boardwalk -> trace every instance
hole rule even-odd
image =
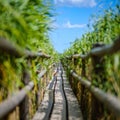
[[[74,94],[73,93],[66,76],[66,74],[61,64],[59,64],[58,69],[57,67],[58,71],[55,79],[50,82],[54,85],[52,85],[52,89],[54,92],[52,96],[53,96],[54,103],[52,108],[53,109],[49,108],[51,103],[52,105],[51,99],[52,99],[50,94],[51,90],[49,89],[51,84],[48,86],[43,100],[41,104],[38,109],[38,110],[33,118],[33,120],[44,120],[48,119],[53,120],[83,120],[81,112],[80,107],[78,104],[78,102]]]

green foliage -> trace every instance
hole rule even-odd
[[[51,43],[49,39],[48,31],[51,29],[50,26],[52,19],[51,19],[53,15],[52,10],[52,4],[47,0],[0,0],[0,37],[6,38],[6,39],[20,47],[23,50],[27,49],[28,50],[35,52],[41,51],[54,57],[48,60],[46,59],[42,60],[41,58],[37,58],[32,60],[27,60],[23,58],[17,58],[17,59],[8,55],[3,54],[0,52],[0,63],[0,93],[1,97],[0,98],[0,102],[4,99],[9,95],[13,94],[15,90],[17,90],[22,87],[23,87],[22,78],[23,70],[26,68],[28,70],[32,77],[30,78],[34,81],[35,85],[36,85],[38,78],[36,73],[37,69],[42,69],[40,70],[47,69],[56,59],[57,61],[57,53]],[[2,94],[3,92],[7,94]],[[38,68],[36,67],[39,66]]]
[[[100,14],[95,15],[91,17],[90,23],[88,26],[88,32],[83,35],[80,39],[76,39],[73,43],[70,48],[65,51],[62,57],[68,56],[74,54],[84,54],[88,52],[92,49],[93,44],[97,43],[110,44],[120,35],[120,14],[119,16],[120,6],[118,5],[117,5],[113,8],[111,8],[111,7]],[[120,55],[118,54],[116,54],[105,58],[105,62],[106,60],[104,67],[105,71],[106,71],[104,76],[106,77],[107,81],[104,82],[102,86],[101,83],[98,82],[100,81],[92,80],[93,79],[89,76],[93,74],[93,67],[91,61],[89,60],[86,61],[86,77],[93,81],[94,85],[104,90],[105,91],[111,92],[116,95],[120,97],[120,74],[119,76],[120,68]],[[77,64],[77,65],[75,65],[73,69],[77,70],[77,72],[81,71],[82,67],[81,69],[82,63],[80,59]],[[68,63],[72,66],[73,66],[71,62],[69,60]],[[78,71],[77,69],[77,66],[79,66],[80,67]]]
[[[0,0],[0,14],[1,12],[0,21],[1,24],[0,29],[0,36],[5,37],[21,46],[22,47],[31,49],[38,50],[39,46],[41,48],[43,43],[45,43],[45,42],[49,44],[49,40],[48,35],[47,33],[50,28],[51,18],[51,13],[49,12],[51,8],[51,7],[48,3],[46,6],[42,0],[37,0],[33,1],[27,0],[5,0],[4,1]]]

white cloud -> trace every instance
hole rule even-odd
[[[96,4],[95,0],[54,0],[54,2],[56,5],[69,6],[82,7],[92,7],[96,6]]]
[[[55,22],[54,21],[51,25],[51,28],[55,29],[64,28],[69,28],[67,29],[76,28],[85,28],[86,26],[86,24],[72,24],[70,23],[72,22],[68,21],[64,24],[59,24]]]
[[[71,24],[69,20],[67,23],[62,26],[65,28],[82,28],[86,27],[86,24]]]

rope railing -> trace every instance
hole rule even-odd
[[[70,72],[72,76],[80,81],[82,85],[83,85],[88,89],[89,89],[92,94],[100,101],[107,106],[108,109],[112,112],[113,112],[116,117],[120,118],[120,100],[116,97],[110,94],[106,93],[100,89],[96,87],[93,86],[89,80],[85,79],[84,79],[78,75],[72,70]]]
[[[101,57],[105,55],[108,55],[116,53],[118,51],[120,51],[120,35],[113,43],[109,45],[105,45],[100,47],[94,48],[89,52],[85,54],[76,54],[69,56],[65,57],[69,59],[73,58],[77,58],[86,59],[92,56],[97,56]]]
[[[46,54],[41,52],[35,53],[27,50],[23,50],[16,45],[13,44],[4,38],[0,38],[0,50],[3,52],[8,54],[19,58],[19,57],[32,58],[40,57],[43,58],[50,58],[50,56]]]

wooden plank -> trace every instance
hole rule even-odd
[[[55,90],[55,102],[53,111],[51,116],[51,120],[62,120],[63,112],[63,100],[62,95],[60,89],[60,84],[61,78],[59,74],[57,76],[57,82]]]
[[[54,92],[55,78],[53,78],[47,87],[45,93],[43,100],[38,108],[38,109],[34,116],[32,120],[49,120],[53,107],[54,103]]]
[[[64,116],[63,116],[65,120],[68,120],[68,103],[67,99],[64,88],[64,79],[63,79],[65,75],[64,74],[62,64],[61,67],[61,91],[63,99],[64,102],[63,102]]]
[[[54,76],[52,81],[49,87],[49,103],[47,112],[44,118],[44,120],[49,120],[51,116],[53,110],[55,99],[55,89],[57,81],[56,76]]]
[[[30,107],[29,102],[29,97],[27,94],[24,99],[22,101],[19,106],[19,114],[20,120],[29,120],[29,115],[30,117],[29,110]],[[23,72],[23,77],[22,81],[24,85],[27,85],[30,81],[30,76],[29,72],[25,69]]]
[[[71,120],[83,120],[82,114],[80,108],[80,107],[76,98],[75,95],[74,95],[69,83],[66,79],[66,75],[65,71],[63,71],[62,65],[58,70],[59,70],[59,74],[57,76],[57,83],[55,95],[55,103],[53,112],[51,118],[51,120],[68,120],[66,119]],[[66,97],[67,98],[67,102],[68,103],[64,103],[66,102],[64,99],[65,99],[64,96],[63,91],[60,90],[62,89],[64,88]],[[63,88],[62,87],[62,78],[63,78],[64,87]],[[67,107],[69,108],[66,108],[66,105],[64,104],[68,104]],[[66,110],[67,109],[68,109],[68,114]],[[66,118],[66,114],[68,115]],[[61,75],[62,72],[62,76]]]
[[[68,102],[68,112],[69,118],[67,119],[72,120],[83,120],[82,114],[80,109],[80,105],[78,103],[77,99],[72,90],[68,80],[67,79],[65,75],[65,71],[62,73],[64,73],[63,76],[64,84],[64,88],[65,92]]]
[[[66,74],[61,67],[59,67],[57,75],[57,82],[53,81],[49,84],[48,88],[54,90],[55,87],[55,91],[53,95],[53,91],[50,92],[51,96],[55,96],[55,100],[53,110],[51,110],[50,108],[51,105],[52,107],[51,99],[49,99],[48,94],[49,94],[47,90],[47,93],[45,93],[45,96],[43,101],[33,119],[34,120],[69,120],[67,119],[72,120],[83,120],[82,117],[82,116],[79,105],[78,106],[78,102],[74,94],[73,93],[71,88],[67,80],[66,79]],[[62,89],[64,88],[65,92],[65,96],[66,95],[68,96],[66,97],[68,101],[67,100],[68,106],[66,104],[65,97]],[[64,85],[63,87],[62,85],[62,79],[65,81],[63,81]],[[69,108],[69,113],[65,110]],[[66,115],[70,115],[69,116],[69,119],[68,116],[66,118]],[[49,113],[50,113],[50,109],[51,111],[51,116]],[[66,114],[67,112],[69,114]]]
[[[49,91],[46,91],[44,97],[44,98],[42,102],[38,108],[38,109],[34,116],[32,120],[44,120],[45,115],[46,115],[49,103],[48,99],[49,101]]]

